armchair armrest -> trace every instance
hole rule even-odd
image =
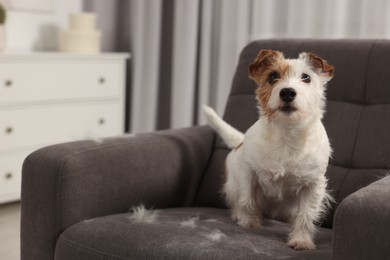
[[[335,214],[333,243],[334,259],[346,260],[351,259],[357,260],[362,259],[390,259],[390,176],[387,176],[361,189],[344,199],[339,206]]]
[[[200,181],[212,152],[215,135],[209,127],[201,126],[175,130],[163,131],[133,136],[129,135],[106,139],[102,142],[88,141],[81,141],[56,145],[40,149],[27,157],[23,165],[22,178],[21,250],[22,259],[53,259],[56,241],[60,233],[68,227],[83,220],[111,214],[127,212],[134,205],[142,203],[147,206],[158,207],[175,207],[192,205]]]

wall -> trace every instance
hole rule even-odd
[[[24,10],[8,10],[6,28],[6,51],[50,51],[57,50],[58,38],[58,33],[60,29],[64,29],[68,27],[68,14],[74,12],[80,12],[83,7],[83,0],[53,0],[55,3],[53,12],[26,11]]]

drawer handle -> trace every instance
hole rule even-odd
[[[14,176],[12,172],[7,172],[5,175],[5,179],[7,180],[11,180],[13,177]]]
[[[5,129],[5,133],[8,134],[12,134],[14,131],[15,130],[11,127],[6,127]]]
[[[104,125],[106,122],[104,118],[100,118],[98,121],[99,126],[100,125]]]
[[[100,77],[99,79],[99,83],[102,84],[103,84],[107,81],[106,80],[104,77]]]
[[[5,83],[6,88],[7,87],[11,87],[13,84],[12,80],[6,80]]]

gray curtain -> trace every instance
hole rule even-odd
[[[102,52],[128,52],[133,53],[132,49],[130,15],[131,1],[125,0],[110,1],[92,0],[84,0],[83,7],[84,11],[89,12],[95,12],[97,15],[97,27],[103,33],[102,44]],[[160,49],[159,84],[157,104],[157,115],[155,119],[155,129],[158,130],[170,128],[170,120],[172,75],[172,50],[174,18],[174,0],[162,0],[161,29],[161,36]],[[132,60],[130,59],[127,65],[127,73],[126,122],[126,132],[131,132],[131,112],[132,88],[131,84],[132,80]],[[196,124],[195,115],[194,117],[194,124]]]

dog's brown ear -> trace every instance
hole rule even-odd
[[[266,67],[271,65],[276,62],[279,58],[283,57],[283,55],[281,52],[267,49],[262,49],[264,50],[260,50],[255,60],[251,63],[250,63],[248,68],[249,72],[249,78],[254,79],[255,79],[258,74],[261,67]]]
[[[334,73],[334,67],[327,62],[327,61],[316,55],[312,53],[301,53],[299,57],[302,58],[307,59],[307,60],[311,66],[321,74],[326,76],[329,80],[333,77]]]

